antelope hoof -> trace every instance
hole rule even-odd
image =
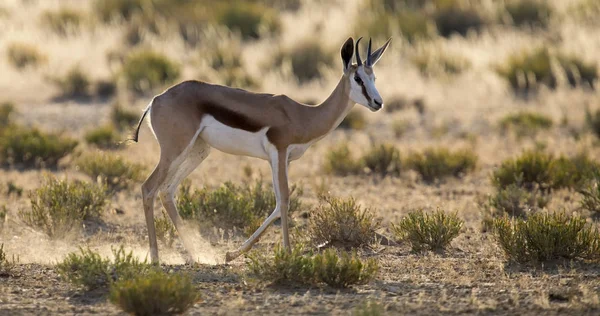
[[[227,252],[226,254],[225,261],[228,262],[232,261],[233,260],[239,256],[239,253],[236,251],[232,252]]]

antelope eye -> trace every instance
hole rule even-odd
[[[360,84],[362,83],[362,79],[357,75],[355,75],[354,78],[355,81]]]

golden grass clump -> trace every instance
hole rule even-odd
[[[396,176],[400,174],[401,168],[401,162],[400,151],[394,146],[390,144],[374,144],[368,152],[363,155],[361,161],[364,166],[370,173],[379,175],[383,177],[389,175]]]
[[[453,151],[443,147],[431,148],[426,149],[422,152],[416,152],[412,153],[407,157],[406,162],[407,167],[416,171],[420,174],[423,181],[430,182],[450,176],[459,177],[475,169],[477,165],[477,156],[471,149],[465,149]]]
[[[59,88],[61,97],[68,98],[86,97],[90,96],[91,92],[92,81],[88,73],[84,71],[81,67],[77,65],[71,68],[67,71],[63,77],[58,77],[49,79]]]
[[[172,83],[179,78],[181,71],[181,66],[162,54],[147,50],[142,50],[133,53],[126,57],[123,66],[122,74],[129,88],[137,92],[141,93],[160,88]]]
[[[47,62],[47,58],[35,45],[31,44],[23,43],[19,42],[15,42],[8,45],[6,52],[9,63],[17,69],[22,70],[28,68],[35,68]]]
[[[120,147],[119,143],[121,140],[118,131],[111,125],[105,125],[93,129],[86,132],[84,138],[87,143],[95,146],[102,149],[114,149]]]
[[[146,168],[140,164],[130,162],[118,155],[114,154],[97,152],[95,153],[84,155],[78,158],[75,163],[78,170],[89,176],[94,180],[105,185],[111,190],[116,191],[126,189],[135,183],[143,180]]]
[[[0,164],[6,166],[22,166],[28,168],[53,168],[57,167],[58,161],[72,152],[77,145],[77,141],[70,138],[61,136],[57,134],[45,133],[35,128],[27,128],[19,126],[15,126],[0,131]]]
[[[463,225],[465,222],[458,218],[456,213],[448,213],[438,208],[436,211],[430,214],[426,213],[422,210],[413,211],[399,221],[398,224],[392,226],[396,239],[400,241],[409,241],[413,252],[419,252],[424,250],[439,251],[445,250],[450,244],[452,240],[458,236]]]
[[[323,47],[319,41],[314,38],[300,41],[288,49],[280,49],[273,58],[275,65],[279,66],[285,63],[290,63],[292,71],[300,84],[306,83],[313,80],[321,78],[323,68],[332,66],[334,61],[332,53]]]
[[[41,24],[45,27],[62,36],[64,36],[76,33],[80,28],[85,20],[85,17],[83,13],[77,10],[70,8],[63,8],[53,11],[49,10],[44,12],[43,13],[40,18]]]
[[[522,111],[517,113],[508,114],[501,119],[499,123],[500,129],[504,132],[512,131],[519,137],[528,136],[532,136],[541,130],[548,130],[553,126],[553,122],[551,118],[539,113]]]
[[[362,164],[353,157],[348,144],[344,142],[334,147],[326,154],[323,166],[323,169],[325,173],[331,174],[339,176],[345,176],[359,174],[362,172]]]

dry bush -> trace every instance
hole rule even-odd
[[[374,278],[378,270],[378,265],[376,259],[361,260],[355,253],[339,252],[334,249],[326,249],[323,253],[314,255],[311,251],[306,251],[302,245],[297,245],[289,251],[278,245],[274,249],[274,257],[256,251],[248,255],[250,261],[246,264],[251,273],[264,281],[276,284],[287,284],[312,285],[323,283],[335,288],[345,288],[355,285],[366,284]]]
[[[140,118],[140,113],[133,111],[127,109],[117,102],[112,105],[111,114],[111,120],[113,124],[116,128],[120,130],[129,129],[133,128]]]
[[[600,252],[600,235],[596,229],[587,224],[585,219],[577,217],[570,217],[560,213],[536,213],[525,219],[502,217],[494,220],[493,225],[496,238],[509,260],[523,263],[528,262],[543,262],[558,259],[598,259]]]
[[[58,238],[63,237],[75,229],[80,229],[85,221],[98,221],[104,211],[105,206],[107,202],[107,196],[105,188],[92,184],[81,182],[74,182],[66,180],[60,180],[52,176],[47,176],[41,187],[30,192],[29,197],[31,205],[29,209],[20,211],[19,214],[25,223],[32,227],[43,231],[52,238]]]
[[[428,182],[432,182],[438,179],[450,176],[459,177],[466,173],[475,169],[477,165],[477,156],[472,150],[467,149],[452,151],[443,147],[437,148],[429,148],[420,153],[411,153],[406,160],[406,165],[410,168],[418,172],[421,176],[423,181]]]
[[[439,251],[445,250],[450,244],[452,240],[458,236],[462,227],[464,222],[458,218],[456,213],[449,214],[438,208],[434,213],[430,214],[426,213],[422,210],[413,211],[399,221],[397,225],[392,226],[396,239],[400,241],[408,241],[411,245],[412,251],[419,252],[424,250]]]
[[[15,42],[8,45],[7,52],[7,58],[10,64],[16,68],[20,70],[27,68],[33,68],[41,65],[47,62],[47,58],[44,54],[40,52],[38,48],[32,44],[28,44],[24,43]]]
[[[106,125],[105,126],[101,126],[91,130],[85,133],[84,138],[87,143],[94,145],[99,148],[104,149],[115,149],[120,147],[120,136],[118,132],[113,125]]]
[[[7,127],[8,127],[11,122],[12,122],[11,117],[14,113],[15,111],[15,107],[13,103],[9,102],[3,102],[1,103],[0,104],[0,135],[2,134],[2,130]]]
[[[102,21],[109,22],[114,19],[120,19],[127,20],[131,19],[134,15],[142,12],[144,3],[149,2],[146,0],[96,0],[95,3],[94,12],[96,12]]]
[[[154,221],[155,225],[155,230],[157,238],[165,245],[170,248],[172,247],[174,242],[176,238],[176,230],[171,220],[163,209],[161,217],[156,217]]]
[[[500,129],[504,132],[512,131],[519,137],[535,135],[539,130],[547,130],[551,128],[553,124],[552,119],[542,114],[531,112],[525,112],[524,111],[517,113],[509,114],[505,116],[500,120],[499,125]]]
[[[172,83],[179,78],[181,71],[181,66],[172,61],[167,57],[161,54],[147,50],[142,50],[130,54],[124,61],[122,73],[129,88],[137,92],[141,93],[156,89]]]
[[[89,75],[79,66],[74,66],[62,77],[51,78],[50,81],[57,86],[60,91],[60,97],[67,98],[87,97],[90,96],[90,88],[92,84]]]
[[[354,198],[344,199],[328,196],[322,196],[320,203],[310,214],[307,231],[312,243],[316,245],[321,245],[326,244],[338,247],[350,248],[351,247],[363,247],[368,245],[374,241],[375,236],[375,232],[380,226],[380,221],[376,219],[374,214],[370,208],[363,208],[355,202]]]
[[[491,197],[489,203],[494,211],[492,215],[504,214],[505,213],[514,217],[525,217],[530,214],[546,207],[550,201],[551,196],[548,194],[541,191],[537,188],[529,191],[518,184],[511,184],[504,188],[497,189],[496,193]]]
[[[552,66],[555,62],[564,72],[569,85],[574,87],[587,85],[593,87],[598,78],[597,64],[586,62],[575,56],[570,56],[560,53],[551,53],[548,47],[541,47],[536,49],[513,54],[505,61],[504,65],[497,67],[497,73],[508,81],[515,92],[524,93],[535,92],[542,84],[554,90],[558,85],[558,76]]]
[[[363,113],[356,109],[352,109],[346,116],[339,125],[339,128],[349,130],[361,130],[365,128],[367,124],[367,121]]]
[[[586,124],[591,131],[598,137],[600,137],[600,109],[598,109],[593,112],[588,108],[586,110]]]
[[[329,151],[326,155],[323,167],[324,172],[330,174],[340,176],[344,176],[358,174],[362,173],[363,169],[361,164],[353,157],[349,147],[348,143],[344,142],[336,146]]]
[[[146,261],[141,262],[133,256],[132,252],[126,253],[122,245],[119,249],[111,249],[114,257],[112,261],[108,258],[102,258],[100,254],[89,249],[80,248],[79,252],[72,252],[61,262],[56,265],[57,272],[65,279],[77,286],[90,290],[101,288],[106,288],[116,281],[131,279],[138,275],[142,275],[148,272],[150,268]]]
[[[435,34],[436,30],[435,23],[423,12],[411,9],[394,12],[370,9],[367,14],[358,19],[355,28],[356,33],[367,34],[379,40],[385,40],[398,33],[409,42],[415,42],[419,40],[431,38]]]
[[[321,77],[323,68],[333,66],[333,54],[321,46],[321,43],[315,38],[302,40],[293,46],[287,49],[280,49],[273,58],[275,65],[281,66],[281,64],[289,62],[291,65],[291,69],[298,81],[302,84]]]
[[[177,206],[180,214],[184,219],[193,219],[204,223],[208,221],[218,228],[227,229],[244,229],[255,224],[266,217],[275,209],[276,201],[273,191],[270,186],[264,183],[262,179],[258,179],[253,184],[245,183],[238,185],[228,182],[216,189],[203,188],[192,192],[189,184],[185,183],[180,186],[177,202]],[[302,189],[296,186],[292,186],[290,191],[289,208],[289,214],[293,214],[302,207],[301,199]]]
[[[35,128],[30,129],[18,126],[14,126],[9,129],[0,130],[0,164],[6,166],[16,165],[28,168],[40,167],[53,168],[57,167],[58,161],[62,158],[71,153],[77,144],[77,141],[57,134],[45,133]]]
[[[455,53],[444,51],[437,48],[431,48],[427,49],[419,49],[411,58],[412,63],[415,65],[424,76],[458,75],[469,69],[471,65],[470,61],[464,57]]]
[[[527,27],[532,28],[536,27],[545,28],[547,27],[553,14],[553,9],[548,2],[540,0],[511,0],[506,3],[504,7],[504,15],[507,16],[510,23],[518,27]]]
[[[153,269],[146,273],[130,279],[125,279],[118,281],[111,286],[110,295],[110,301],[127,313],[135,315],[170,315],[183,314],[195,304],[199,299],[199,295],[192,283],[190,276],[179,273],[166,273],[157,269]]]
[[[459,4],[459,0],[442,0],[437,2],[439,3],[437,9],[433,14],[433,19],[435,22],[438,33],[444,37],[449,37],[454,34],[458,34],[465,37],[470,31],[479,31],[485,27],[487,23],[485,19],[475,8],[463,6]]]
[[[379,316],[386,315],[385,310],[381,303],[375,302],[370,300],[363,303],[355,308],[352,313],[353,316]]]
[[[401,137],[406,134],[406,132],[410,129],[411,129],[412,125],[410,122],[404,119],[397,119],[392,122],[392,129],[396,137]]]
[[[113,191],[117,191],[129,188],[135,183],[143,180],[146,169],[142,164],[134,163],[128,161],[119,155],[106,153],[97,152],[79,157],[76,162],[77,169],[98,182],[103,184]]]
[[[83,13],[77,10],[69,8],[62,8],[55,11],[46,11],[41,15],[40,20],[43,27],[47,28],[60,35],[65,36],[77,32],[85,20],[85,17]]]
[[[400,174],[401,168],[401,159],[399,150],[394,146],[390,144],[377,144],[372,146],[370,150],[366,153],[365,153],[361,159],[361,164],[373,174],[377,174],[383,177],[387,175],[396,176]]]
[[[588,182],[579,192],[583,197],[581,201],[581,207],[591,213],[593,217],[598,218],[600,217],[600,174],[597,170],[594,174],[593,180]]]
[[[242,39],[256,39],[260,38],[262,33],[273,34],[279,33],[281,29],[278,12],[267,6],[259,2],[234,2],[222,5],[217,9],[216,16],[216,21],[225,26],[234,32],[240,33]]]

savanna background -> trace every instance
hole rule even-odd
[[[593,0],[222,0],[3,0],[0,9],[0,315],[138,312],[151,301],[162,305],[153,311],[200,314],[355,314],[360,315],[469,313],[492,314],[598,314],[600,307],[600,237],[597,230],[600,213],[599,165],[600,97],[597,90],[600,43],[600,2]],[[248,255],[225,265],[224,252],[237,248],[274,207],[268,163],[250,158],[227,155],[214,150],[183,185],[177,203],[195,244],[195,264],[185,264],[182,245],[157,200],[155,206],[161,267],[150,267],[140,185],[158,161],[159,147],[146,124],[142,125],[139,143],[126,143],[142,111],[154,95],[182,80],[195,79],[261,92],[285,94],[298,101],[315,105],[327,98],[342,74],[339,49],[348,36],[372,38],[377,48],[392,36],[392,44],[375,68],[378,89],[387,106],[375,114],[357,104],[343,124],[290,166],[290,183],[295,185],[291,208],[294,252],[287,256],[279,247],[281,233],[277,222]]]

